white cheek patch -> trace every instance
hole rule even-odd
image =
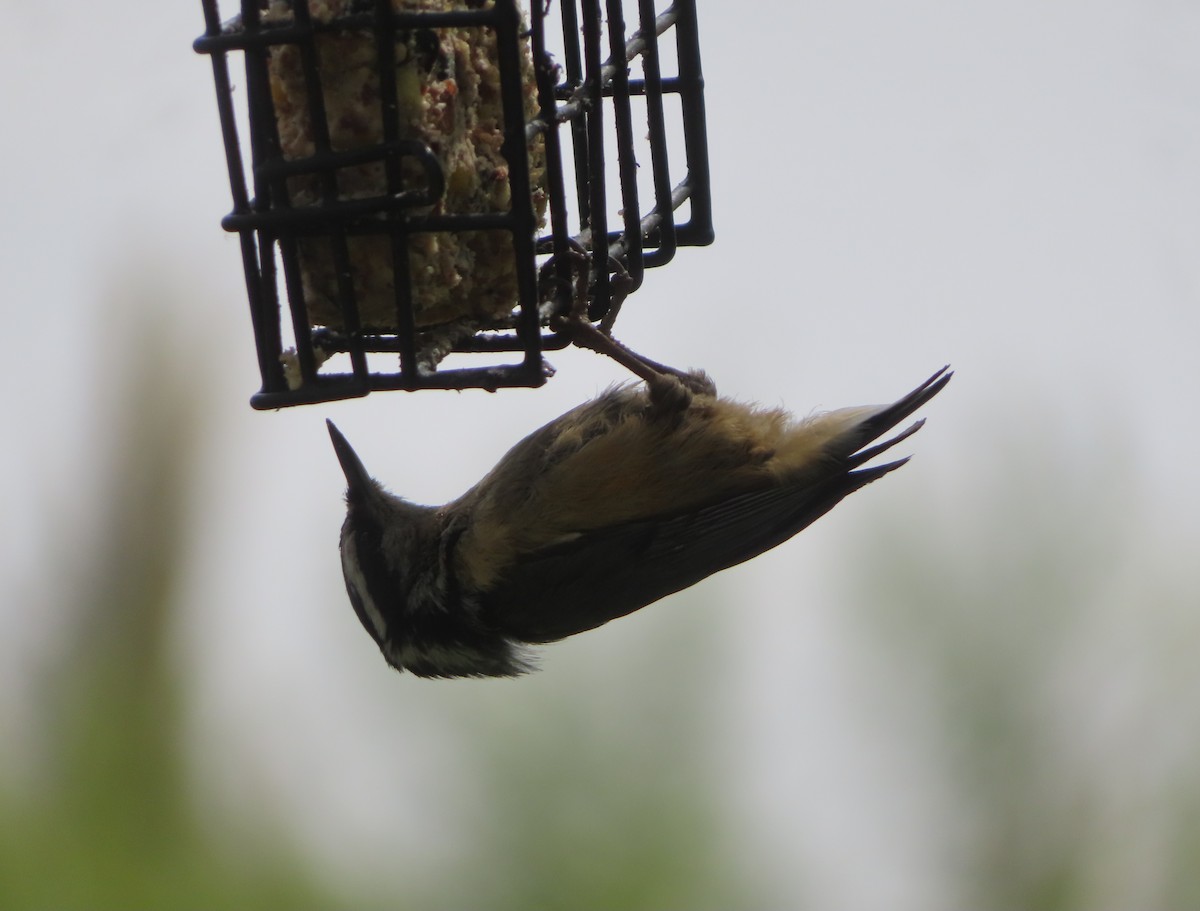
[[[387,629],[383,615],[372,599],[368,585],[357,560],[356,546],[352,537],[348,537],[345,543],[343,558],[343,568],[346,582],[355,592],[364,614],[374,629],[373,637],[379,642],[385,641]]]

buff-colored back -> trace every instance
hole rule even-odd
[[[843,456],[858,447],[853,430],[864,418],[880,410],[874,407],[844,409],[797,420],[781,409],[760,408],[709,396],[696,396],[678,419],[651,414],[644,388],[618,387],[560,417],[515,446],[480,484],[453,505],[469,507],[472,519],[459,552],[471,555],[464,569],[478,586],[486,587],[509,561],[591,530],[646,518],[672,516],[731,496],[782,484],[801,483],[831,457],[831,448]]]

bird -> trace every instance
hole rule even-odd
[[[703,371],[651,375],[648,381],[613,386],[528,435],[509,450],[482,480],[457,499],[440,507],[418,505],[388,491],[371,474],[332,420],[326,423],[347,484],[340,550],[346,589],[357,616],[391,667],[422,677],[512,677],[535,669],[534,648],[598,627],[786,542],[852,493],[906,464],[908,456],[870,467],[866,464],[921,429],[923,418],[882,442],[876,442],[939,393],[952,378],[947,366],[891,405],[844,408],[797,419],[786,411],[723,398]]]

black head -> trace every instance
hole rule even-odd
[[[341,530],[340,549],[347,592],[355,612],[364,628],[382,649],[388,637],[390,607],[387,593],[395,588],[398,580],[392,579],[391,562],[384,554],[384,537],[386,521],[385,494],[367,471],[354,449],[331,421],[326,421],[336,455],[347,480],[346,500],[348,513]]]
[[[347,592],[356,614],[391,666],[422,676],[486,676],[519,674],[528,669],[511,642],[479,626],[470,593],[465,596],[455,570],[454,554],[460,533],[448,531],[445,512],[414,504],[385,491],[370,475],[353,449],[333,424],[327,421],[334,448],[347,480],[347,515],[341,531],[340,552]]]

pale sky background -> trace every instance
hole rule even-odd
[[[1030,471],[1045,471],[1043,491],[1079,483],[1110,511],[1118,552],[1105,624],[1115,642],[1135,628],[1188,633],[1175,646],[1200,650],[1197,621],[1139,613],[1141,592],[1168,577],[1199,607],[1200,477],[1194,470],[1200,382],[1200,5],[1182,0],[1046,0],[732,4],[699,0],[718,240],[651,275],[620,318],[617,335],[660,361],[707,368],[727,395],[807,410],[895,399],[946,362],[958,371],[952,385],[926,411],[928,426],[904,447],[917,458],[783,547],[630,618],[544,651],[541,673],[516,683],[424,683],[388,670],[346,603],[336,552],[342,482],[322,421],[334,417],[372,470],[397,493],[431,504],[458,496],[522,435],[623,376],[616,365],[581,351],[552,355],[559,374],[541,391],[376,393],[363,400],[257,414],[246,402],[258,385],[237,240],[218,226],[231,205],[208,60],[190,51],[204,27],[199,2],[9,3],[0,37],[2,299],[9,329],[3,379],[6,444],[0,448],[0,726],[17,733],[0,750],[17,767],[30,761],[29,671],[54,652],[57,630],[71,619],[52,560],[57,549],[94,534],[97,466],[119,455],[114,378],[145,356],[135,322],[166,326],[178,366],[201,402],[198,465],[188,493],[193,558],[178,629],[179,659],[197,685],[191,708],[197,771],[215,805],[263,799],[294,825],[319,862],[341,872],[386,870],[396,850],[436,860],[453,854],[455,826],[469,822],[471,797],[450,719],[505,717],[513,730],[536,729],[536,706],[566,686],[587,694],[587,711],[646,724],[671,710],[656,695],[662,674],[688,673],[712,699],[711,744],[727,772],[732,848],[754,858],[779,895],[833,908],[951,908],[954,814],[922,747],[919,716],[881,718],[861,703],[862,688],[890,671],[903,694],[906,669],[861,647],[848,614],[862,536],[878,526],[934,542],[957,565],[956,547],[985,541],[996,503],[1025,503]],[[874,877],[841,875],[868,857]],[[1172,694],[1180,706],[1200,704],[1196,690]],[[1129,699],[1157,690],[1137,675]]]

